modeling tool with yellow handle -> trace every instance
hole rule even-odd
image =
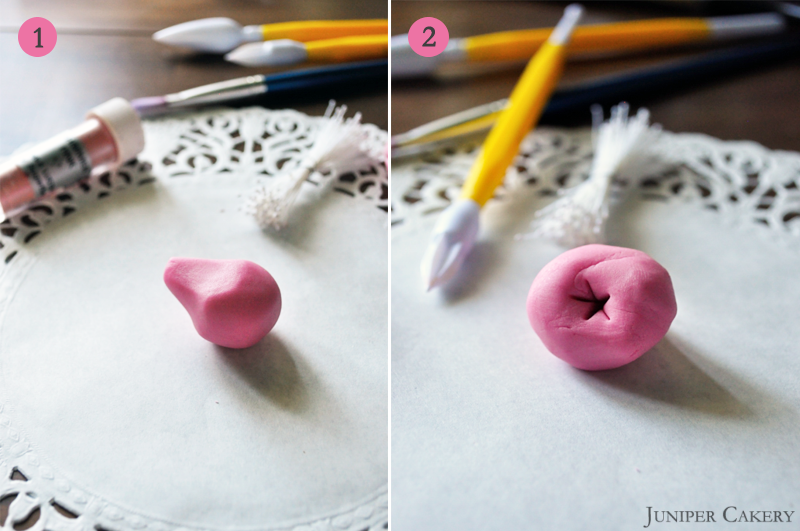
[[[251,43],[243,45],[225,56],[226,60],[245,66],[279,66],[292,65],[306,62],[325,63],[334,63],[385,58],[388,52],[388,35],[366,35],[334,38],[303,43],[287,39],[274,40],[261,43]]]
[[[160,30],[153,35],[154,40],[169,45],[189,48],[203,52],[224,54],[245,43],[284,39],[305,42],[360,35],[388,35],[388,21],[384,19],[346,20],[314,20],[283,22],[268,24],[242,26],[233,19],[221,17],[215,17],[186,22]]]
[[[562,73],[567,53],[566,46],[583,11],[581,6],[574,4],[567,7],[562,18],[553,30],[548,39],[531,59],[510,96],[508,106],[501,114],[486,140],[463,186],[460,198],[443,211],[437,222],[421,266],[422,276],[428,290],[453,278],[471,249],[477,237],[479,226],[479,210],[492,196],[496,188],[502,183],[507,169],[518,152],[520,143],[537,121]]]
[[[366,20],[303,21],[268,24],[260,26],[262,37],[264,41],[279,39],[289,39],[302,42],[306,42],[359,35],[388,35],[388,19],[369,19]]]
[[[589,25],[576,28],[568,48],[570,56],[592,54],[604,54],[644,50],[719,40],[727,40],[773,34],[784,31],[787,25],[783,16],[777,13],[765,13],[707,18],[671,18]],[[550,33],[548,28],[500,32],[463,38],[451,38],[445,50],[439,55],[429,58],[421,57],[412,51],[405,34],[392,37],[392,76],[397,79],[431,74],[440,64],[450,62],[473,63],[499,61],[519,61],[530,58],[545,41]]]

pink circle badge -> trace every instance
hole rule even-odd
[[[22,25],[18,33],[18,42],[23,51],[29,55],[35,57],[41,57],[47,55],[54,49],[57,39],[57,33],[55,28],[51,22],[44,18],[38,17],[27,19]]]
[[[449,33],[447,28],[444,23],[437,19],[432,17],[424,17],[413,23],[408,32],[408,41],[413,51],[419,55],[425,57],[433,57],[442,53],[445,49],[449,41]]]

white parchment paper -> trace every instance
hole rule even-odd
[[[242,198],[256,183],[250,175],[228,174],[155,183],[109,196],[52,225],[17,254],[0,279],[5,301],[0,339],[0,391],[4,410],[23,440],[30,442],[31,461],[62,479],[65,500],[102,498],[103,504],[78,509],[101,513],[106,503],[170,524],[211,528],[278,529],[363,507],[386,491],[387,476],[387,244],[385,214],[372,205],[335,193],[302,208],[288,229],[276,236],[265,234],[240,209]],[[283,295],[283,311],[273,331],[255,347],[239,351],[214,346],[196,335],[187,313],[165,287],[161,277],[167,260],[173,256],[254,260],[276,278]]]
[[[800,521],[800,257],[796,249],[774,240],[771,230],[747,220],[735,227],[718,213],[703,209],[700,201],[643,201],[636,196],[614,212],[609,230],[611,244],[641,249],[663,264],[673,278],[679,312],[667,336],[642,358],[620,369],[594,373],[577,370],[548,353],[528,323],[524,302],[537,271],[564,250],[543,241],[513,239],[527,230],[534,210],[548,201],[519,188],[488,204],[482,215],[482,234],[460,277],[445,289],[425,294],[418,267],[437,216],[426,214],[427,191],[421,190],[422,203],[414,203],[392,233],[392,522],[395,530],[642,529],[648,522],[648,506],[659,511],[715,511],[716,523],[653,524],[651,528],[739,529],[790,528]],[[791,524],[726,523],[722,513],[730,505],[748,511],[795,511]],[[413,186],[414,173],[400,170],[393,175],[396,202]]]

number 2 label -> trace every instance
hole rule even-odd
[[[433,17],[425,17],[418,20],[409,28],[408,37],[408,41],[411,48],[415,53],[423,57],[433,57],[443,52],[447,46],[449,41],[449,33],[447,28],[443,22]]]
[[[428,26],[424,28],[423,33],[428,32],[430,29],[430,35],[426,41],[421,45],[424,47],[435,47],[436,43],[434,42],[430,42],[433,37],[434,37],[435,33],[435,29],[431,26]]]

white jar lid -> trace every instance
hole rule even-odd
[[[138,114],[127,100],[117,97],[91,109],[86,118],[95,118],[100,120],[109,128],[115,141],[118,155],[117,166],[135,157],[144,149],[145,141],[140,119]]]

